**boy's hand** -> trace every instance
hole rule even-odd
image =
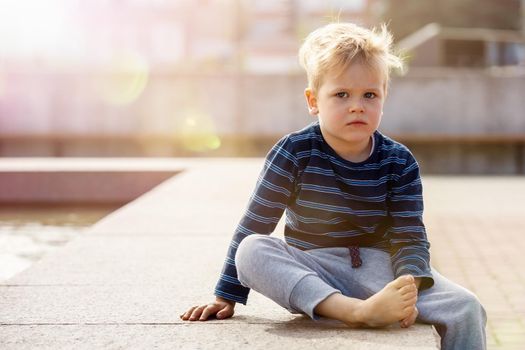
[[[191,307],[184,313],[179,317],[184,321],[188,320],[193,321],[197,320],[202,321],[206,321],[210,315],[211,316],[216,315],[216,319],[225,319],[233,316],[234,312],[235,302],[217,296],[215,302],[204,305]]]

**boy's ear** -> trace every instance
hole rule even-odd
[[[308,107],[309,113],[309,114],[313,116],[317,116],[319,112],[317,104],[317,100],[314,93],[313,92],[310,88],[306,88],[304,92]]]

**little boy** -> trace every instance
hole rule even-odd
[[[269,152],[245,213],[234,234],[221,275],[215,290],[216,300],[210,304],[192,307],[180,317],[184,320],[204,320],[213,315],[222,319],[233,316],[236,301],[246,305],[249,290],[254,289],[293,313],[304,313],[316,321],[321,316],[339,320],[352,327],[380,327],[399,322],[402,327],[410,327],[416,320],[434,325],[441,336],[443,349],[486,349],[485,333],[486,313],[476,297],[471,292],[441,276],[430,264],[429,245],[422,219],[423,211],[422,187],[418,164],[407,148],[378,131],[388,87],[390,68],[401,67],[401,60],[391,53],[392,37],[384,25],[379,31],[371,31],[350,23],[338,23],[325,26],[309,34],[299,52],[300,62],[307,72],[308,84],[305,94],[310,114],[319,119],[304,128],[283,137]],[[286,209],[285,242],[270,235]]]

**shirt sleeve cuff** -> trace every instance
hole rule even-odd
[[[419,291],[425,290],[430,288],[434,285],[434,281],[433,277],[429,276],[413,276],[421,278],[421,281],[419,287]]]
[[[403,275],[411,275],[416,278],[421,278],[421,281],[419,287],[419,291],[425,290],[432,287],[434,284],[434,280],[432,275],[430,271],[416,271],[408,269],[400,269],[396,275],[396,278]]]
[[[213,295],[217,296],[233,301],[237,303],[242,303],[240,304],[246,305],[247,303],[247,296],[241,296],[233,294],[220,290],[216,288]]]

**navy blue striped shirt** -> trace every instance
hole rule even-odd
[[[423,212],[422,186],[417,162],[408,148],[377,131],[373,133],[374,145],[371,155],[364,162],[354,163],[339,156],[328,144],[322,135],[317,121],[300,130],[289,134],[280,139],[269,152],[245,212],[237,227],[230,244],[225,262],[214,295],[245,304],[250,290],[241,285],[237,278],[235,255],[239,243],[247,236],[253,234],[272,234],[282,215],[286,210],[285,240],[287,244],[302,250],[330,247],[360,246],[377,248],[389,252],[395,276],[410,274],[422,278],[420,290],[433,286],[429,262],[429,244],[422,218]]]

